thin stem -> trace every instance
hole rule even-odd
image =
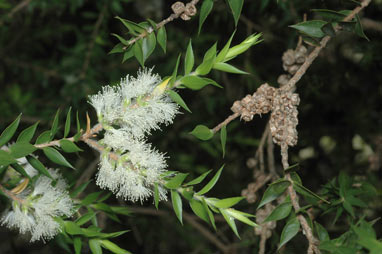
[[[231,115],[221,123],[212,129],[212,132],[215,133],[219,131],[222,127],[228,125],[228,123],[229,123],[233,120],[237,118],[240,114],[239,113],[235,113]]]
[[[7,196],[11,199],[18,202],[22,204],[22,203],[26,202],[24,200],[18,197],[12,192],[8,190],[3,186],[0,183],[0,191],[1,191]]]

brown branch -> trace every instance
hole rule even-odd
[[[380,32],[382,32],[382,22],[373,20],[368,18],[362,18],[361,21],[361,23],[364,29],[373,30]]]
[[[13,200],[14,200],[22,204],[23,202],[24,204],[24,200],[20,198],[11,191],[10,191],[0,184],[0,191],[4,193],[7,196]]]
[[[231,115],[221,123],[217,125],[217,126],[212,129],[212,132],[215,133],[219,131],[222,127],[228,125],[228,123],[229,123],[233,120],[237,118],[240,114],[239,113],[235,113]]]
[[[180,17],[185,11],[185,8],[183,11],[175,13],[173,13],[167,18],[163,20],[157,24],[155,30],[157,30],[176,19]],[[127,50],[129,46],[130,46],[139,40],[144,38],[145,37],[154,32],[154,29],[151,28],[146,30],[142,33],[136,37],[128,41],[128,45],[127,45],[122,48],[123,50]],[[198,0],[193,0],[188,3],[189,4],[194,6],[200,1]]]

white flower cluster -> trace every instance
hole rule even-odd
[[[99,93],[90,97],[90,103],[96,110],[99,121],[105,130],[104,138],[99,142],[105,147],[105,151],[101,154],[97,184],[102,188],[108,188],[119,196],[134,202],[138,200],[142,202],[152,195],[155,184],[158,184],[160,199],[166,199],[166,191],[160,185],[161,174],[165,172],[167,167],[164,155],[151,147],[146,141],[145,135],[154,129],[158,129],[161,123],[170,124],[178,111],[178,105],[172,102],[168,95],[155,89],[161,82],[160,76],[152,73],[152,69],[145,69],[138,72],[137,78],[127,76],[118,86],[113,87],[107,86]]]
[[[60,225],[55,219],[56,217],[63,216],[70,217],[73,213],[73,203],[67,191],[67,184],[58,172],[50,169],[49,172],[55,180],[55,184],[53,187],[52,184],[53,180],[45,176],[41,176],[37,179],[33,189],[29,188],[26,189],[16,196],[17,198],[12,201],[12,208],[5,212],[1,220],[1,224],[11,228],[17,228],[21,234],[30,233],[31,235],[31,242],[38,240],[43,240],[43,241],[51,239],[60,231]]]

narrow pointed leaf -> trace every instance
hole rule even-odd
[[[75,168],[66,160],[64,156],[61,155],[58,151],[53,148],[49,147],[44,147],[43,150],[44,154],[53,162],[59,165],[65,166],[73,169]]]
[[[231,65],[226,63],[221,62],[219,63],[215,63],[212,68],[218,70],[225,72],[236,74],[250,74],[237,68]]]
[[[300,228],[300,223],[297,217],[296,217],[288,221],[288,222],[283,229],[282,234],[281,232],[280,243],[278,249],[279,249],[294,237],[298,232]]]
[[[76,144],[71,141],[66,139],[62,139],[61,141],[60,139],[60,146],[63,150],[65,152],[70,153],[83,151],[83,150],[79,148]]]
[[[13,163],[12,165],[11,163],[12,168],[13,168],[23,176],[28,178],[31,179],[31,178],[27,173],[23,167],[17,163]]]
[[[88,181],[84,183],[79,186],[70,193],[70,197],[73,198],[77,197],[77,195],[78,195],[84,191],[90,182],[91,181]]]
[[[289,26],[309,36],[317,38],[321,38],[321,37],[325,36],[325,35],[321,28],[327,23],[326,21],[318,20],[309,20],[311,21],[306,21],[293,25]]]
[[[81,237],[74,237],[73,240],[73,244],[75,252],[75,254],[81,254],[82,245],[82,241]]]
[[[4,145],[12,138],[16,131],[18,127],[20,121],[21,113],[8,127],[4,130],[0,136],[0,147],[2,147]]]
[[[154,203],[157,210],[158,210],[159,202],[159,194],[158,185],[159,184],[155,183],[154,188]]]
[[[203,24],[206,19],[210,13],[213,7],[213,0],[204,0],[200,10],[199,23],[198,31],[198,35],[199,35]]]
[[[240,239],[234,219],[234,217],[233,217],[227,213],[225,209],[219,209],[220,213],[221,213],[228,224],[238,238]]]
[[[152,53],[154,50],[156,46],[156,37],[154,32],[153,32],[149,34],[144,38],[142,40],[142,50],[144,62],[145,62]]]
[[[51,135],[51,131],[49,130],[47,131],[45,131],[40,134],[37,139],[35,144],[42,144],[47,143],[52,140]]]
[[[142,43],[143,42],[139,41],[135,43],[132,48],[133,50],[134,55],[142,67],[144,66],[144,60],[142,48]]]
[[[116,44],[113,48],[108,54],[120,53],[124,52],[124,49],[123,49],[125,45],[121,43],[117,43],[119,44]]]
[[[222,156],[224,159],[225,153],[226,141],[227,135],[226,126],[224,125],[221,129],[220,133],[220,137],[222,149]]]
[[[229,208],[233,206],[245,198],[243,197],[233,197],[229,198],[226,198],[218,201],[214,203],[214,207],[215,206],[219,208]]]
[[[210,72],[215,61],[216,55],[216,42],[205,54],[203,60],[203,62],[196,68],[195,72],[199,75],[205,75],[209,73]]]
[[[208,171],[204,173],[198,177],[183,185],[186,186],[194,185],[198,184],[204,180],[207,175],[212,171],[210,170],[208,170]]]
[[[170,79],[169,86],[170,88],[174,86],[172,85],[174,85],[177,78],[177,74],[180,61],[181,55],[182,54],[179,54],[177,59],[175,67],[171,76],[171,81]]]
[[[124,249],[123,249],[116,244],[108,240],[102,239],[104,240],[100,240],[101,245],[106,249],[110,250],[112,253],[117,254],[130,254],[132,253],[128,251]]]
[[[124,19],[121,18],[117,16],[116,19],[120,20],[123,24],[130,32],[131,33],[136,36],[145,31],[145,28],[138,24],[128,20]]]
[[[203,78],[196,76],[185,76],[181,79],[180,80],[181,84],[182,84],[186,87],[193,90],[199,90],[210,84],[213,84],[213,82],[211,82],[211,80]]]
[[[199,201],[194,199],[191,199],[190,202],[190,206],[193,212],[200,218],[206,222],[209,223],[209,216],[202,203],[202,202]]]
[[[40,122],[36,122],[36,123],[29,127],[23,130],[18,137],[16,143],[19,142],[27,142],[27,143],[31,141],[34,135],[36,130],[39,123]]]
[[[30,154],[34,152],[34,151],[38,149],[33,145],[28,143],[22,142],[18,142],[14,144],[9,148],[9,149],[11,156],[15,158],[20,158]]]
[[[183,182],[188,175],[188,173],[179,173],[175,176],[165,184],[165,187],[171,189],[175,189],[179,187]]]
[[[183,224],[182,219],[182,202],[181,198],[179,194],[176,190],[171,190],[171,196],[173,208],[176,215],[179,221]]]
[[[57,133],[59,120],[60,110],[61,109],[58,109],[54,118],[50,132],[50,138],[53,139],[56,133]]]
[[[166,49],[167,39],[166,31],[164,26],[163,26],[158,30],[157,35],[157,39],[158,43],[164,52],[165,53],[166,53]]]
[[[292,205],[290,201],[286,202],[285,202],[277,206],[268,216],[263,222],[275,221],[283,219],[287,217],[290,213],[292,209]]]
[[[255,222],[251,221],[246,214],[234,209],[230,208],[226,210],[228,214],[238,220],[250,226],[254,227],[258,226]]]
[[[40,173],[52,179],[52,177],[49,172],[43,164],[36,158],[32,156],[26,156],[27,160],[32,167],[34,168]]]
[[[293,182],[294,187],[298,193],[299,193],[306,196],[310,196],[320,200],[328,204],[330,204],[330,202],[323,198],[318,195],[301,184],[297,182]]]
[[[95,239],[90,239],[89,242],[89,246],[92,253],[93,254],[101,254],[103,253],[102,250],[100,242],[100,239],[94,238]]]
[[[235,22],[235,26],[237,26],[238,21],[241,14],[243,4],[244,0],[228,0],[228,3],[231,9],[233,17],[234,17]]]
[[[172,90],[168,90],[169,95],[171,99],[183,108],[189,112],[192,113],[191,111],[186,104],[179,94]]]
[[[65,124],[64,133],[64,137],[65,139],[68,135],[70,130],[71,122],[71,106],[68,111]]]
[[[197,194],[198,195],[203,195],[212,189],[218,180],[224,167],[224,165],[223,165],[214,176]]]
[[[203,125],[198,125],[189,133],[192,135],[201,140],[205,140],[204,141],[208,140],[212,138],[214,134],[211,129]]]
[[[5,151],[0,149],[0,166],[8,166],[10,164],[18,162],[11,156],[9,152]]]
[[[217,230],[216,228],[215,219],[213,214],[206,202],[204,198],[202,198],[202,203],[204,207],[207,212],[209,219],[209,220],[215,231]]]
[[[190,39],[185,56],[184,71],[185,75],[189,74],[193,68],[194,64],[194,56],[192,47],[192,43]]]
[[[231,42],[236,31],[234,32],[233,33],[228,41],[223,48],[216,57],[215,62],[216,63],[218,63],[224,61],[225,58],[227,54],[231,44]]]
[[[270,202],[274,200],[282,194],[287,188],[290,184],[290,182],[286,180],[282,180],[271,184],[266,190],[259,205],[257,209],[261,208],[261,207]]]

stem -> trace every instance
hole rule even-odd
[[[0,183],[0,191],[1,191],[7,196],[11,199],[18,202],[22,204],[22,203],[26,202],[22,199],[21,199],[16,195],[12,192],[8,190],[3,186]]]

